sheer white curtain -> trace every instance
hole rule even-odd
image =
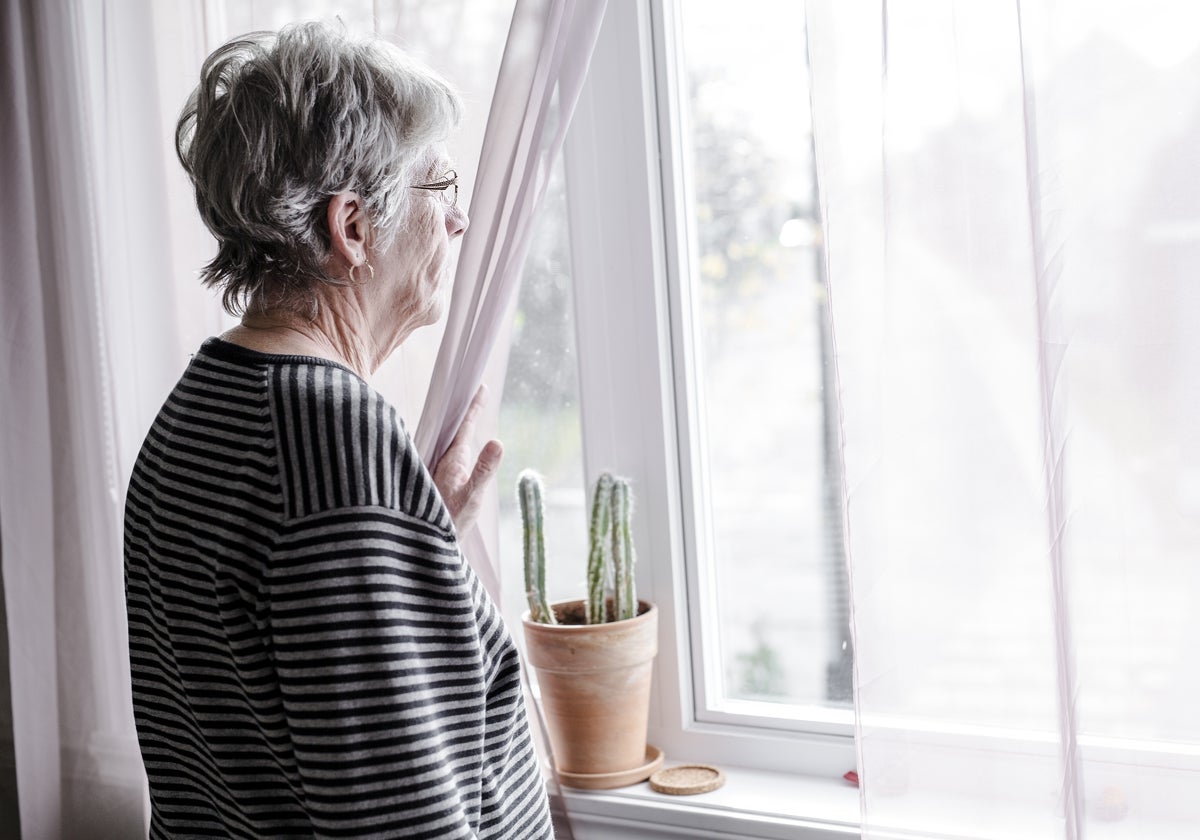
[[[485,425],[494,434],[505,375],[512,317],[537,214],[582,87],[603,16],[606,0],[518,0],[491,104],[470,211],[473,230],[463,243],[447,323],[415,441],[427,463],[435,464],[448,447],[480,382],[487,384],[491,395]],[[494,598],[500,602],[496,490],[494,486],[477,534],[467,535],[468,555]]]
[[[1102,4],[1073,2],[809,3],[809,48],[841,407],[856,665],[855,700],[865,837],[1163,838],[1192,836],[1200,822],[1200,719],[1197,715],[1200,576],[1195,557],[1200,540],[1200,217],[1200,19],[1180,3]]]
[[[143,773],[132,721],[121,553],[121,527],[125,480],[147,422],[178,373],[180,359],[174,351],[175,299],[170,276],[170,230],[162,210],[167,165],[156,104],[151,2],[75,3],[6,3],[2,46],[8,64],[3,79],[3,250],[5,262],[0,308],[4,347],[0,391],[4,414],[0,437],[0,514],[12,699],[12,728],[23,838],[131,837],[143,830]]]
[[[447,449],[480,383],[488,385],[490,398],[479,427],[487,438],[497,433],[500,398],[503,393],[513,314],[538,212],[578,100],[597,39],[607,0],[517,0],[490,108],[469,212],[473,228],[463,240],[450,309],[416,436],[417,446],[427,464],[435,465]],[[495,601],[502,604],[499,553],[499,488],[493,483],[475,529],[464,535],[464,552]],[[524,668],[522,678],[550,794],[556,834],[562,840],[571,840],[573,831],[555,774],[549,739]]]

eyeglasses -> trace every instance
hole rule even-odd
[[[449,170],[441,176],[439,180],[426,184],[413,185],[412,189],[416,189],[441,192],[443,201],[452,207],[457,206],[458,194],[458,186],[457,173],[453,170]]]

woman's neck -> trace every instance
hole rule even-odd
[[[245,314],[241,323],[222,334],[221,339],[263,353],[286,355],[305,355],[332,360],[352,369],[365,379],[383,362],[365,327],[365,319],[338,317],[327,307],[322,306],[318,317],[311,321],[291,311],[255,312]]]

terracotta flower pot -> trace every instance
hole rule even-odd
[[[549,625],[532,622],[527,611],[523,618],[528,661],[536,671],[555,760],[564,782],[579,787],[615,787],[647,779],[652,769],[640,778],[631,778],[629,773],[648,766],[647,734],[652,661],[657,652],[658,609],[644,601],[639,601],[639,615],[633,619],[594,625],[564,623]],[[583,601],[569,601],[552,605],[559,622],[569,621],[572,613],[582,617]],[[601,777],[595,783],[572,781],[571,777]]]

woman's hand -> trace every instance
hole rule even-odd
[[[475,524],[487,485],[497,472],[504,450],[499,440],[490,440],[472,462],[472,441],[477,417],[486,397],[486,386],[481,384],[472,401],[454,439],[434,470],[433,479],[447,506],[459,535],[464,534]]]

